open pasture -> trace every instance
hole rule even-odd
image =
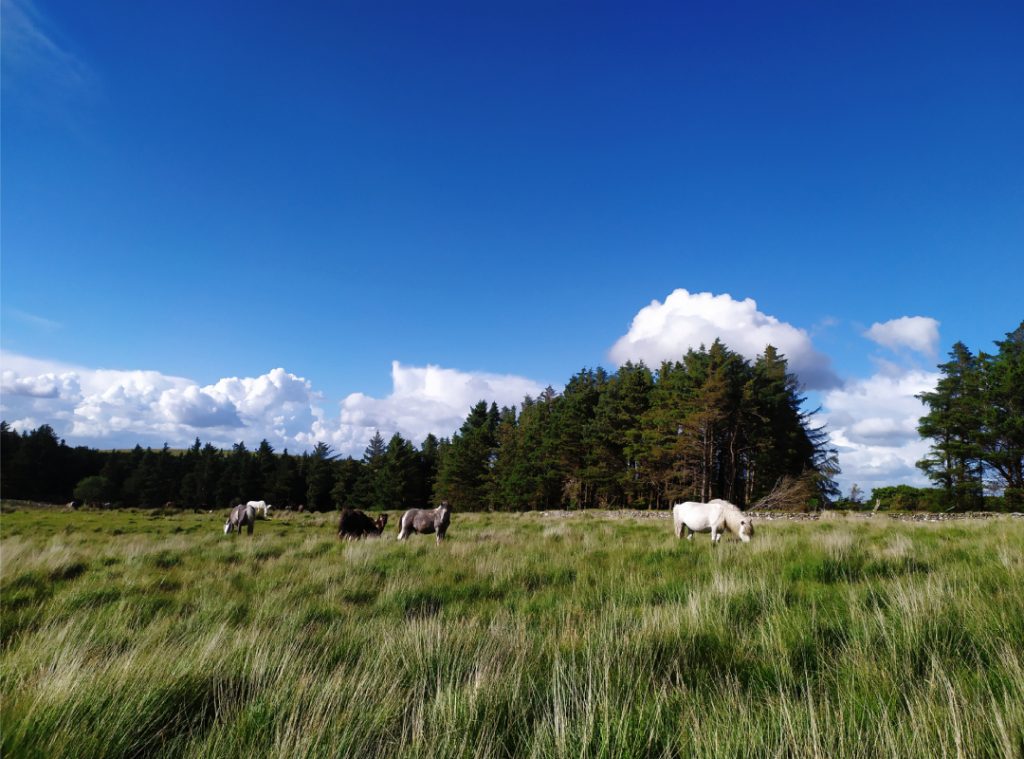
[[[2,516],[2,613],[0,617],[0,685],[3,695],[3,756],[570,757],[726,756],[893,757],[1022,756],[1024,742],[1024,520],[1005,518],[942,524],[827,518],[819,522],[762,522],[748,545],[727,534],[716,547],[703,535],[678,543],[670,519],[453,513],[448,539],[438,547],[430,535],[396,542],[397,512],[381,540],[338,541],[337,515],[281,514],[257,523],[255,536],[223,535],[224,514],[75,513],[24,508]]]

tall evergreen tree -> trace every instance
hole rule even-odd
[[[491,505],[487,500],[492,458],[495,454],[495,436],[499,415],[498,408],[492,403],[489,410],[486,401],[479,401],[471,410],[465,422],[451,440],[451,448],[440,462],[436,487],[441,497],[449,500],[455,509],[485,508]]]
[[[366,466],[362,461],[347,457],[335,462],[335,471],[334,484],[331,494],[332,501],[337,509],[350,508],[359,508],[368,509],[376,507],[368,499],[364,502],[359,501],[356,495],[358,485],[365,477]]]
[[[274,485],[277,474],[277,460],[273,446],[264,438],[254,453],[251,467],[254,488],[257,494],[251,497],[256,500],[266,500],[270,490]]]
[[[27,473],[16,469],[14,462],[21,443],[21,435],[5,421],[1,421],[0,426],[0,491],[4,498],[21,498]]]
[[[243,503],[252,498],[252,471],[250,454],[243,441],[232,446],[232,450],[227,457],[221,470],[216,492],[217,507],[229,507],[238,503]]]
[[[623,506],[635,504],[641,497],[638,472],[643,449],[642,419],[649,409],[651,392],[654,385],[653,375],[645,365],[628,362],[609,378],[607,389],[600,396],[591,427],[589,444],[592,458],[593,476],[599,501],[606,505]]]
[[[50,425],[45,424],[22,435],[10,463],[11,471],[7,476],[7,484],[12,490],[3,494],[8,497],[55,502],[66,498],[71,491],[61,467],[66,459],[62,448],[66,448],[64,441],[59,439],[56,433]]]
[[[570,507],[585,508],[593,506],[596,495],[593,443],[593,422],[600,399],[608,384],[607,372],[599,368],[595,370],[584,369],[573,376],[567,384],[557,404],[553,430],[558,434],[555,449],[563,486],[563,499]]]
[[[420,485],[420,490],[416,497],[417,507],[424,508],[428,507],[433,501],[433,492],[438,470],[440,442],[436,436],[431,433],[425,437],[420,449],[418,463],[420,471],[419,481]]]
[[[384,465],[387,446],[379,430],[376,430],[365,449],[361,462],[362,466],[359,472],[359,476],[352,488],[349,498],[349,505],[355,508],[364,509],[380,509],[387,508],[384,487]]]
[[[1007,334],[1005,340],[996,342],[998,353],[992,356],[982,355],[982,405],[981,432],[978,438],[980,454],[997,489],[1003,492],[1008,507],[1018,509],[1024,506],[1024,321],[1012,332]]]
[[[334,487],[334,468],[331,464],[337,456],[328,444],[319,441],[307,458],[306,474],[307,482],[306,507],[312,511],[330,511],[333,506],[331,495]]]
[[[535,488],[531,482],[524,461],[525,453],[520,441],[521,433],[515,408],[506,407],[501,409],[495,433],[495,440],[499,453],[492,468],[489,486],[488,500],[494,510],[524,510],[533,507],[532,498]]]
[[[917,396],[929,407],[929,412],[919,420],[918,431],[922,436],[933,441],[928,455],[916,464],[927,476],[942,487],[946,494],[947,501],[954,507],[964,509],[979,508],[983,494],[980,437],[980,421],[983,415],[981,400],[981,377],[979,361],[962,342],[957,342],[952,348],[949,361],[939,366],[941,376],[934,391],[922,393]]]
[[[299,475],[299,463],[286,449],[277,458],[270,486],[266,489],[266,499],[279,507],[292,507],[305,502],[305,487]]]
[[[399,508],[404,510],[413,506],[416,496],[422,489],[419,479],[420,473],[415,447],[396,432],[389,441],[383,457],[380,474],[381,480],[381,507],[390,509]]]

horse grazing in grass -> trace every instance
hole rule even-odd
[[[689,541],[695,532],[710,532],[712,542],[717,544],[724,529],[734,533],[742,542],[748,542],[754,532],[752,520],[733,504],[723,499],[713,499],[707,503],[687,502],[676,504],[673,508],[673,523],[676,537],[681,539],[685,535]]]
[[[263,519],[269,519],[269,512],[273,507],[262,500],[258,501],[250,501],[245,505],[248,507],[252,507],[256,518]]]
[[[227,534],[237,527],[237,533],[241,535],[242,527],[245,526],[249,535],[253,534],[256,517],[255,510],[250,504],[239,504],[232,509],[224,526],[224,533]]]
[[[436,533],[436,542],[440,543],[444,538],[450,522],[451,509],[447,501],[442,501],[438,507],[432,510],[424,509],[408,509],[401,518],[398,540],[405,539],[414,532],[422,534]]]
[[[379,536],[383,531],[388,520],[388,514],[382,514],[375,521],[362,511],[345,508],[341,511],[338,529],[338,538],[357,539],[367,536]]]

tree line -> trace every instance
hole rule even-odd
[[[282,507],[324,511],[343,505],[377,509],[382,503],[397,506],[425,506],[429,502],[436,465],[437,439],[430,435],[419,450],[397,433],[386,444],[379,432],[373,437],[362,460],[340,459],[326,443],[318,443],[311,452],[294,455],[285,450],[279,454],[265,439],[252,451],[240,442],[227,451],[196,439],[190,448],[183,450],[141,448],[124,451],[100,451],[84,447],[69,448],[47,424],[21,435],[4,422],[0,424],[3,462],[0,471],[0,487],[5,498],[58,502],[74,499],[91,504],[151,508],[171,504],[194,508],[219,508],[250,500],[264,500]]]
[[[20,434],[3,422],[1,488],[5,497],[59,502],[73,498],[95,503],[150,507],[173,504],[220,509],[239,501],[263,499],[275,505],[327,510],[346,506],[365,509],[421,507],[445,498],[457,509],[520,510],[543,508],[636,507],[663,508],[680,499],[724,498],[748,506],[786,482],[797,499],[821,506],[838,493],[833,480],[839,465],[823,428],[813,425],[813,412],[804,412],[797,379],[788,371],[786,359],[771,346],[751,362],[717,341],[654,369],[628,362],[616,372],[587,368],[574,375],[559,394],[550,387],[512,408],[481,401],[472,407],[460,429],[447,439],[428,435],[419,447],[396,432],[387,442],[378,430],[360,458],[337,456],[325,442],[302,454],[277,453],[266,439],[253,451],[240,442],[226,451],[197,439],[189,449],[106,451],[67,446],[48,425]]]
[[[995,342],[998,352],[974,354],[963,342],[954,343],[947,362],[939,365],[940,378],[935,389],[918,395],[928,408],[928,413],[919,420],[918,433],[931,441],[929,453],[917,464],[942,493],[942,500],[951,509],[974,509],[982,507],[986,494],[1001,494],[1007,508],[1024,508],[1024,325],[1023,321],[1005,340]]]

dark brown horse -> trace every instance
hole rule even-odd
[[[444,538],[450,522],[451,509],[447,501],[443,501],[438,507],[432,510],[422,509],[409,509],[403,515],[400,521],[400,530],[398,536],[398,540],[406,539],[413,532],[424,534],[436,533],[436,542],[440,543]]]
[[[338,538],[357,539],[367,536],[379,536],[385,528],[388,518],[388,514],[383,514],[375,520],[360,510],[346,509],[341,512],[338,529]]]

